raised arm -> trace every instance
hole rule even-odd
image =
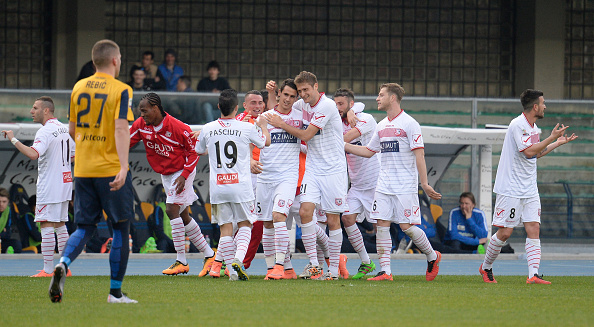
[[[31,147],[25,145],[17,139],[14,136],[14,134],[12,130],[4,130],[0,132],[3,133],[5,138],[9,139],[13,144],[16,148],[19,151],[32,160],[37,160],[39,157],[39,153]]]
[[[558,123],[556,125],[551,132],[550,136],[543,140],[525,149],[523,153],[527,158],[531,158],[535,156],[539,158],[549,153],[554,149],[559,146],[567,143],[576,139],[577,137],[574,133],[569,137],[565,136],[564,133],[569,126],[561,125],[560,128]]]
[[[277,105],[277,95],[276,82],[272,80],[270,80],[266,85],[266,89],[269,93],[267,105],[267,108],[272,109]]]

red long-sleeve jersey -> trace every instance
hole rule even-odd
[[[198,161],[199,157],[195,151],[195,140],[190,136],[191,131],[190,127],[186,124],[167,114],[159,126],[146,125],[144,118],[139,118],[135,121],[130,129],[130,147],[142,140],[145,146],[148,162],[155,172],[164,175],[169,175],[183,169],[181,176],[187,179],[190,173],[193,172]]]

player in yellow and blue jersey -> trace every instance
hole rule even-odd
[[[74,215],[78,228],[70,237],[59,263],[55,268],[49,291],[51,302],[61,302],[65,278],[69,265],[80,253],[95,231],[104,211],[112,222],[113,230],[113,239],[110,254],[111,284],[107,302],[112,303],[138,303],[121,293],[121,285],[126,271],[129,253],[129,244],[128,240],[130,221],[134,217],[133,206],[133,192],[128,165],[129,143],[130,143],[128,121],[134,120],[131,109],[132,97],[132,88],[117,79],[121,64],[121,56],[119,46],[111,40],[100,40],[92,48],[92,59],[97,71],[93,76],[81,80],[74,86],[71,96],[69,116],[69,131],[76,144],[74,175],[74,184],[76,191]]]

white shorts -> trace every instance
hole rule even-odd
[[[375,193],[375,189],[361,190],[351,188],[347,195],[347,200],[348,210],[342,215],[358,214],[356,220],[359,223],[363,222],[364,219],[366,219],[371,223],[377,223],[374,219],[370,218],[370,213],[372,210],[372,206],[374,198]]]
[[[370,217],[375,220],[379,219],[393,222],[397,224],[404,223],[415,225],[421,225],[421,215],[418,196],[418,193],[408,194],[390,195],[382,193],[376,191],[374,197]]]
[[[320,205],[320,208],[327,212],[334,213],[342,213],[349,209],[346,202],[346,197],[348,186],[348,179],[347,172],[329,175],[316,175],[310,174],[306,171],[302,181],[300,190],[301,192],[301,203],[306,202],[314,203]]]
[[[52,223],[66,222],[69,220],[68,213],[68,205],[69,201],[63,201],[65,202],[46,204],[37,204],[35,211],[35,222],[54,222]]]
[[[301,195],[297,195],[295,198],[294,203],[291,207],[287,216],[286,224],[288,229],[290,230],[292,225],[293,220],[295,220],[297,226],[301,227],[302,223],[301,224],[301,219],[299,214],[300,204],[300,199]],[[317,223],[317,222],[326,223],[327,219],[325,211],[318,207],[320,206],[316,204],[316,209],[313,216],[313,221]]]
[[[257,185],[256,202],[255,206],[256,212],[256,216],[259,221],[271,221],[273,220],[272,216],[273,212],[281,213],[287,216],[295,200],[295,192],[297,181],[295,180],[286,180],[278,183],[263,183],[259,182]]]
[[[502,227],[513,228],[525,222],[536,222],[540,223],[541,205],[539,195],[529,198],[516,198],[497,194],[496,199],[492,225],[498,227]]]
[[[195,169],[187,178],[185,183],[184,190],[179,194],[176,193],[176,188],[172,185],[175,181],[181,174],[183,170],[177,172],[169,175],[161,175],[161,180],[167,196],[166,203],[180,205],[180,213],[188,206],[195,202],[198,198],[194,191],[193,186],[193,182],[195,178],[196,171]]]
[[[244,221],[248,221],[252,224],[256,219],[254,212],[254,206],[253,201],[246,201],[248,202],[236,203],[229,203],[213,204],[211,205],[212,221],[218,223],[219,226],[229,223],[238,223]]]

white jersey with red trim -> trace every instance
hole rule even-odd
[[[208,152],[209,156],[210,177],[209,182],[210,204],[233,203],[240,203],[254,200],[254,194],[252,186],[250,167],[250,143],[259,148],[263,148],[267,139],[258,126],[245,122],[238,121],[233,118],[225,119],[220,118],[205,125],[202,130],[196,143],[196,153],[201,154]]]
[[[49,120],[37,131],[32,148],[39,154],[38,165],[37,194],[37,204],[45,204],[58,203],[70,200],[72,196],[72,184],[71,159],[74,155],[75,144],[69,134],[69,127],[54,118]]]
[[[307,143],[307,148],[306,171],[310,171],[313,175],[320,175],[335,174],[346,170],[346,161],[344,149],[344,144],[342,122],[341,118],[334,101],[326,97],[324,93],[320,93],[320,98],[316,104],[312,107],[301,99],[295,102],[293,108],[303,111],[303,129],[307,129],[310,123],[320,129]]]
[[[511,121],[505,136],[498,167],[493,191],[498,194],[519,198],[530,198],[538,195],[537,180],[537,157],[527,158],[522,152],[531,146],[540,142],[540,135],[541,131],[536,124],[531,125],[523,113]]]
[[[299,156],[301,145],[301,140],[281,129],[268,124],[268,129],[271,135],[271,145],[261,150],[259,160],[262,164],[263,172],[257,175],[258,182],[269,183],[278,182],[290,179],[294,179],[296,184],[299,171]],[[288,125],[298,128],[302,128],[302,112],[293,108],[288,114],[279,113],[276,108],[265,113],[267,115],[279,115]]]
[[[367,144],[367,148],[376,153],[381,152],[380,163],[380,171],[377,184],[376,191],[386,194],[409,194],[418,192],[418,172],[416,162],[416,158],[412,150],[420,148],[424,148],[420,125],[416,120],[405,112],[401,111],[394,119],[390,120],[386,117],[378,124],[370,142]]]
[[[132,125],[130,129],[130,145],[131,147],[140,141],[144,143],[148,162],[155,172],[164,175],[171,175],[183,169],[181,176],[187,179],[194,170],[200,157],[195,153],[195,143],[190,134],[192,132],[190,127],[186,124],[171,116],[167,113],[163,120],[158,126],[146,125],[144,118],[138,118]]]
[[[346,157],[348,168],[348,172],[351,182],[351,188],[361,190],[365,190],[374,189],[376,186],[380,168],[379,158],[375,156],[368,158],[346,153]],[[349,143],[356,145],[367,145],[371,139],[375,131],[377,124],[372,115],[362,112],[360,112],[355,114],[359,120],[354,128],[358,130],[361,135],[353,140]],[[343,120],[343,133],[345,134],[353,129],[348,122]]]

